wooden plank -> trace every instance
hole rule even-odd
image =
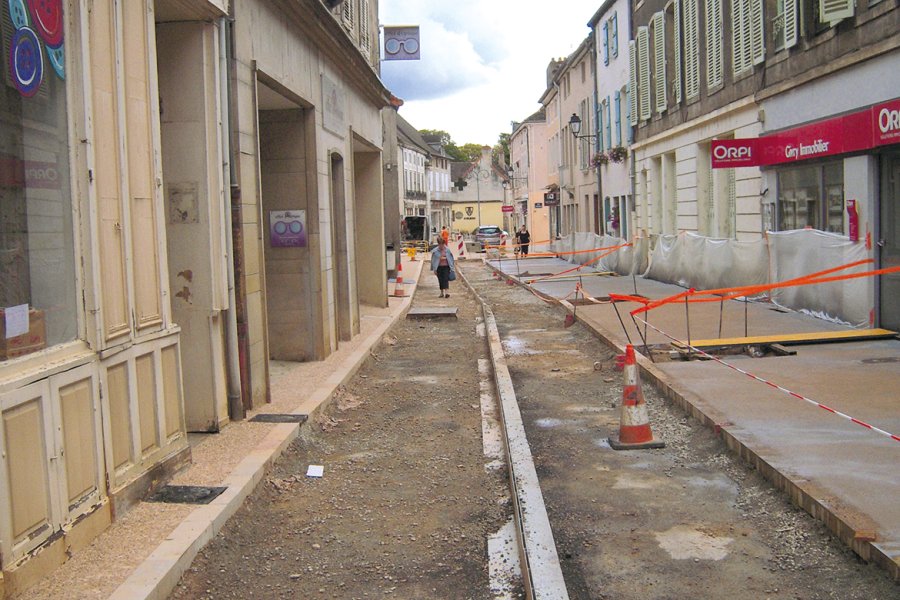
[[[820,343],[838,341],[846,341],[866,339],[879,339],[895,337],[897,332],[884,329],[867,329],[861,330],[805,332],[785,334],[700,340],[692,340],[691,345],[698,348],[706,347],[764,344],[791,344]],[[684,346],[679,343],[672,343],[676,346]]]

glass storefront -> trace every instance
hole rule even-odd
[[[807,165],[778,170],[778,230],[802,229],[807,227],[840,234],[844,234],[844,207],[843,163],[839,160],[821,164]]]
[[[77,333],[72,199],[70,190],[67,127],[63,1],[27,2],[15,0],[2,3],[3,75],[0,96],[0,312],[0,360],[8,360],[75,338]]]

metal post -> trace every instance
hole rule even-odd
[[[718,334],[718,338],[721,339],[722,337],[723,315],[724,303],[724,296],[720,296],[720,316]]]
[[[615,301],[611,301],[612,304],[616,313],[618,319],[623,328],[623,331],[629,344],[633,346],[632,341],[625,325],[616,305],[617,304]]]
[[[688,296],[685,296],[686,325],[687,331],[688,353],[688,358],[690,361],[692,351],[691,342],[690,324],[689,313],[689,300]]]

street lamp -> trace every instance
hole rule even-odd
[[[574,112],[569,119],[569,127],[575,139],[582,139],[597,138],[599,134],[590,134],[580,135],[582,119]],[[603,203],[602,180],[602,175],[601,170],[598,165],[597,171],[597,188],[599,197]],[[606,231],[605,224],[602,230]],[[595,206],[594,211],[596,212],[597,208]],[[588,211],[590,211],[590,207],[588,207]]]
[[[570,130],[576,139],[587,138],[594,138],[598,136],[594,134],[579,135],[581,128],[581,118],[575,113],[573,113],[569,120],[569,124]]]

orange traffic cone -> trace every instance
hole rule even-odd
[[[398,297],[405,297],[405,291],[403,287],[402,266],[402,260],[398,266],[395,286],[395,290],[393,296]]]
[[[654,439],[650,426],[648,413],[643,395],[633,347],[630,343],[626,348],[624,371],[624,379],[623,398],[618,436],[610,436],[608,440],[611,447],[616,450],[635,449],[664,448],[666,443]]]

